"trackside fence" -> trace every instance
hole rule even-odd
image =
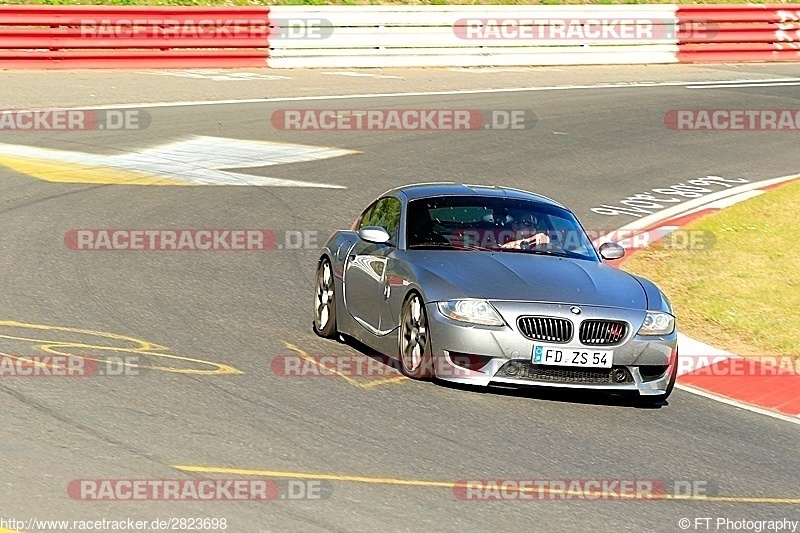
[[[269,54],[269,8],[125,7],[90,6],[0,6],[0,68],[95,68],[264,67]]]
[[[681,6],[677,12],[683,36],[679,43],[678,58],[680,62],[743,62],[800,61],[800,3],[779,5],[730,5],[726,6],[696,5]]]
[[[318,6],[232,7],[123,7],[91,6],[0,6],[0,68],[143,68],[250,67],[296,68],[528,66],[700,62],[800,61],[800,4],[773,5],[678,5],[482,6]]]

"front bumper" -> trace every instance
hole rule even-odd
[[[642,336],[635,334],[645,317],[645,311],[624,309],[581,306],[581,313],[577,318],[570,310],[572,305],[491,301],[507,323],[501,327],[486,327],[460,323],[442,315],[434,303],[427,305],[432,354],[437,378],[450,382],[484,386],[494,384],[592,390],[612,392],[637,392],[641,395],[658,395],[667,392],[677,355],[677,331],[665,336]],[[541,365],[531,363],[534,344],[548,344],[527,339],[517,328],[517,318],[524,315],[550,316],[570,319],[577,326],[584,319],[612,319],[626,321],[632,326],[625,338],[617,344],[609,346],[585,346],[576,339],[562,345],[566,348],[613,350],[612,368],[608,369]]]

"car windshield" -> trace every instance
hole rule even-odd
[[[425,249],[478,250],[553,255],[597,261],[598,257],[585,232],[573,214],[568,210],[541,202],[499,197],[464,196],[448,196],[413,200],[408,203],[406,243],[408,249]]]

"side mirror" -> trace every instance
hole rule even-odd
[[[390,240],[390,235],[384,228],[377,226],[365,226],[359,230],[359,237],[364,241],[377,244],[383,244]]]
[[[599,252],[602,258],[608,260],[616,260],[622,258],[625,254],[625,249],[620,245],[614,242],[606,242],[599,247]]]

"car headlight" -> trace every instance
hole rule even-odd
[[[647,312],[644,322],[638,332],[639,335],[666,335],[672,333],[675,327],[675,318],[670,314],[662,312]]]
[[[445,316],[454,320],[480,325],[495,326],[500,326],[504,325],[503,320],[493,306],[487,300],[476,300],[467,299],[463,300],[455,300],[438,302],[438,310]]]

